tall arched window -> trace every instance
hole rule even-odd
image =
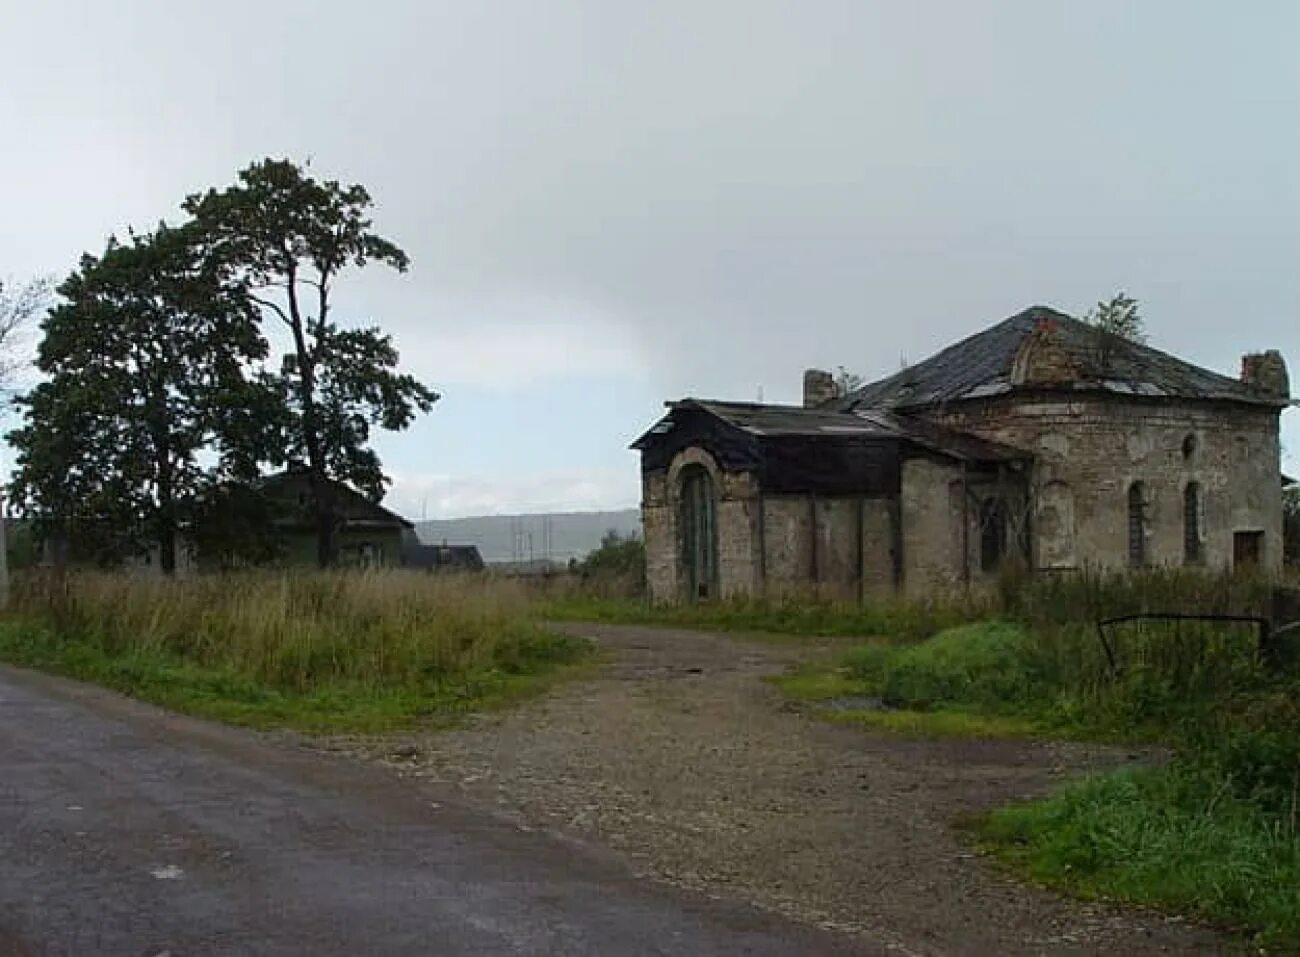
[[[708,470],[698,465],[688,465],[681,473],[681,492],[680,517],[682,556],[688,600],[693,601],[715,597],[717,593],[717,543],[715,490]]]
[[[1146,564],[1146,543],[1145,492],[1143,483],[1139,481],[1130,486],[1128,494],[1128,542],[1129,564],[1133,567],[1140,567]]]
[[[1201,496],[1199,482],[1189,482],[1185,488],[1183,505],[1184,519],[1184,550],[1185,562],[1189,564],[1199,563],[1202,557],[1201,550],[1201,530],[1200,526]]]
[[[999,567],[1006,553],[1007,547],[1007,509],[1002,499],[990,497],[982,501],[980,509],[981,570],[992,571]]]

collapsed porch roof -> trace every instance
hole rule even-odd
[[[878,409],[849,412],[765,404],[724,402],[689,398],[666,404],[669,412],[631,445],[643,453],[643,468],[648,471],[666,467],[678,450],[695,443],[711,451],[724,469],[757,472],[763,487],[781,491],[890,494],[898,490],[900,461],[913,453],[930,454],[980,466],[1029,461],[1030,453],[888,410]]]

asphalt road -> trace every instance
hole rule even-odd
[[[530,831],[429,788],[344,759],[331,759],[280,741],[171,714],[95,688],[0,667],[0,957],[23,955],[364,955],[879,954],[879,947],[808,928],[742,905],[699,897],[633,878],[616,857],[597,848]]]

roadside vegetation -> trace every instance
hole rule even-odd
[[[971,822],[976,839],[1006,864],[1031,880],[1085,896],[1164,907],[1247,932],[1270,953],[1300,950],[1300,635],[1283,633],[1263,655],[1254,625],[1195,621],[1129,623],[1110,629],[1111,655],[1103,647],[1095,622],[1103,617],[1147,611],[1263,613],[1267,591],[1261,582],[1219,576],[1154,573],[1148,575],[1026,583],[992,598],[996,615],[945,629],[920,642],[892,634],[854,644],[832,662],[809,667],[778,680],[787,694],[832,719],[887,731],[926,735],[1025,736],[1159,744],[1172,749],[1168,762],[1076,781],[1047,799],[994,811]]]
[[[467,712],[502,705],[543,688],[589,656],[588,643],[552,631],[534,621],[528,596],[509,583],[391,571],[382,573],[258,572],[169,580],[121,574],[82,572],[66,577],[31,575],[17,581],[11,610],[0,623],[0,660],[100,684],[172,709],[239,724],[316,731],[378,731],[423,722],[450,722]]]
[[[973,841],[1028,880],[1087,897],[1137,903],[1193,915],[1246,933],[1266,952],[1300,952],[1300,634],[1283,635],[1264,656],[1252,625],[1220,622],[1134,622],[1113,628],[1109,653],[1097,635],[1098,618],[1147,611],[1253,614],[1267,609],[1269,584],[1246,578],[1177,572],[1023,580],[1009,578],[984,594],[859,604],[820,594],[656,608],[636,596],[645,575],[636,544],[613,538],[571,574],[540,585],[485,576],[435,576],[402,572],[247,572],[174,580],[106,573],[19,577],[10,611],[0,622],[0,660],[96,682],[168,707],[239,724],[319,731],[379,731],[422,723],[453,722],[466,712],[504,705],[549,686],[591,659],[587,643],[561,635],[547,621],[579,619],[786,634],[839,637],[805,666],[776,680],[786,695],[819,716],[873,730],[914,735],[1065,738],[1149,744],[1167,756],[1144,767],[1077,780],[1045,799],[991,811],[968,822]]]
[[[968,821],[973,839],[1022,878],[1089,898],[1130,902],[1190,915],[1245,933],[1265,953],[1300,953],[1300,635],[1283,633],[1264,656],[1254,625],[1222,622],[1133,622],[1109,628],[1110,655],[1098,635],[1098,619],[1145,612],[1266,615],[1271,583],[1240,577],[1180,571],[1153,571],[1139,575],[1006,579],[984,594],[936,596],[925,602],[890,600],[861,604],[818,593],[659,608],[640,601],[585,594],[552,596],[545,609],[551,617],[845,638],[840,650],[775,680],[789,698],[828,720],[904,735],[1071,739],[1150,745],[1167,756],[1146,766],[1077,780],[1048,798],[993,811]]]

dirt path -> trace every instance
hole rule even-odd
[[[1008,881],[964,845],[950,823],[958,814],[1047,790],[1069,773],[1123,761],[1126,756],[1098,748],[1017,742],[909,741],[829,725],[790,710],[762,676],[779,672],[797,658],[796,649],[698,633],[631,627],[575,626],[570,630],[598,640],[610,659],[597,675],[505,715],[480,718],[469,729],[374,742],[335,742],[334,746],[364,752],[410,775],[455,785],[470,801],[490,803],[523,825],[599,842],[624,853],[636,872],[717,895],[738,898],[812,923],[867,935],[904,954],[1222,953],[1229,943],[1209,931],[1148,915],[1071,902]]]

